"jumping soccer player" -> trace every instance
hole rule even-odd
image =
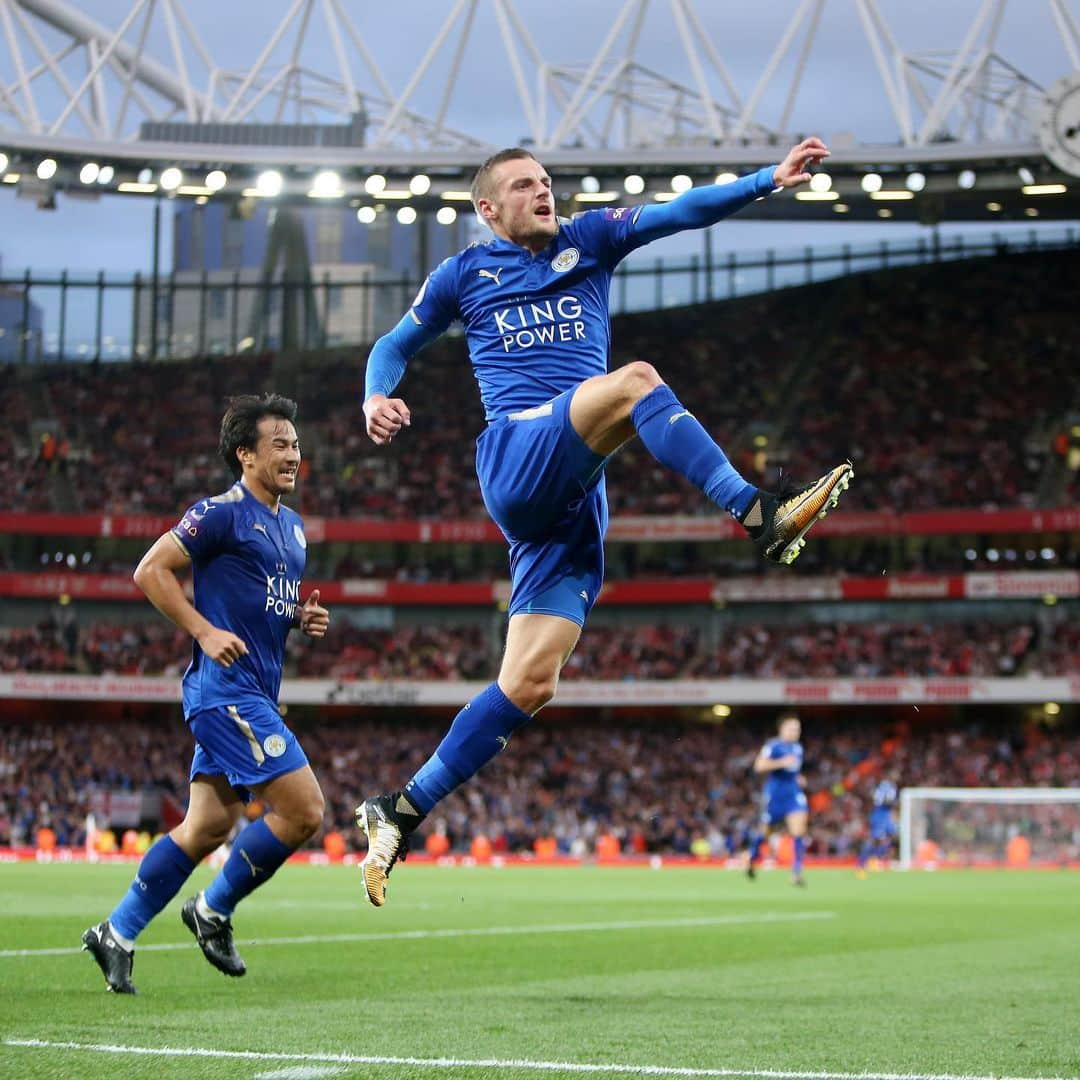
[[[792,880],[795,885],[804,886],[803,865],[808,818],[808,804],[804,790],[805,782],[801,773],[803,762],[803,749],[800,742],[801,722],[797,716],[787,714],[778,721],[778,736],[766,742],[754,761],[753,772],[766,775],[763,792],[761,823],[765,832],[755,832],[751,838],[747,875],[753,879],[768,834],[782,823],[793,840]]]
[[[226,493],[198,502],[145,553],[133,579],[159,611],[194,638],[192,660],[183,677],[183,710],[196,742],[190,773],[190,801],[184,821],[147,851],[130,888],[106,921],[88,929],[81,939],[104,973],[108,991],[136,993],[131,977],[135,938],[177,893],[199,862],[225,841],[253,794],[271,808],[240,831],[222,868],[207,889],[186,901],[180,915],[210,963],[229,976],[242,976],[246,969],[234,946],[231,917],[238,902],[269,879],[291,853],[315,833],[322,823],[324,800],[320,787],[293,732],[283,723],[277,705],[287,635],[294,625],[313,638],[324,637],[330,620],[316,590],[301,604],[299,587],[307,559],[302,518],[279,501],[294,490],[301,457],[295,426],[296,403],[276,395],[233,398],[221,423],[219,451],[237,481]],[[194,605],[187,600],[177,574],[193,565]]]
[[[559,672],[574,648],[603,581],[603,544],[608,518],[604,465],[621,446],[636,435],[657,459],[697,485],[715,504],[737,517],[765,557],[786,564],[796,557],[810,526],[834,504],[853,474],[849,462],[838,466],[812,484],[774,494],[758,490],[736,472],[721,449],[650,364],[636,361],[610,373],[609,285],[617,263],[637,247],[683,230],[710,226],[762,196],[810,181],[809,167],[829,155],[820,139],[808,138],[793,148],[783,161],[727,185],[695,188],[664,204],[588,211],[568,221],[557,218],[550,176],[529,151],[519,148],[500,151],[480,166],[472,185],[473,206],[495,236],[448,259],[431,273],[400,323],[375,343],[367,363],[364,407],[368,436],[384,446],[410,424],[410,410],[393,392],[413,355],[461,320],[488,422],[477,442],[476,467],[485,504],[509,543],[512,584],[507,640],[498,679],[463,708],[433,755],[401,791],[366,800],[356,812],[370,844],[362,866],[368,899],[377,907],[385,903],[387,875],[406,850],[406,837],[438,802],[480,769],[555,693]]]
[[[887,861],[891,855],[894,838],[897,834],[897,826],[894,814],[898,796],[897,786],[892,778],[886,777],[879,781],[873,791],[871,812],[869,818],[869,835],[862,845],[857,861],[856,876],[866,878],[866,868],[871,858]]]

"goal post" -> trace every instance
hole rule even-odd
[[[983,866],[1080,865],[1080,788],[1016,788],[910,787],[900,792],[899,852],[902,869],[940,865]]]

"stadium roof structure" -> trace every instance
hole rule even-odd
[[[592,54],[585,60],[549,59],[537,44],[548,10],[511,0],[448,0],[428,42],[409,24],[417,49],[403,71],[388,76],[378,58],[402,57],[402,41],[382,41],[345,0],[290,0],[276,24],[262,3],[250,26],[258,51],[244,69],[220,61],[235,54],[236,41],[215,42],[215,9],[186,0],[134,0],[118,25],[107,26],[68,0],[0,0],[0,174],[45,205],[56,190],[91,197],[108,190],[155,196],[210,198],[346,199],[354,205],[407,201],[424,211],[461,199],[477,163],[504,142],[475,111],[461,121],[460,93],[481,71],[500,110],[512,112],[512,136],[542,157],[567,208],[637,198],[666,198],[682,187],[741,173],[775,158],[802,134],[795,119],[814,66],[836,65],[836,27],[860,92],[829,94],[829,124],[852,127],[854,134],[825,133],[833,153],[815,190],[751,207],[751,212],[784,217],[890,217],[923,220],[1080,216],[1079,76],[1041,83],[1007,59],[1008,0],[972,0],[965,32],[947,48],[906,52],[880,0],[793,0],[786,13],[756,13],[763,59],[745,83],[745,15],[693,0],[605,0],[597,41],[580,34],[561,34],[558,49]],[[1064,63],[1080,74],[1080,29],[1067,0],[1022,0],[1024,30],[1051,36]],[[877,95],[889,129],[860,138],[857,99]],[[656,58],[657,22],[663,27],[664,47]]]

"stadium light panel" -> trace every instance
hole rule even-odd
[[[958,185],[961,189],[968,190],[972,189],[975,185],[977,177],[974,171],[970,169],[965,169],[958,174],[957,181]]]
[[[206,186],[200,185],[182,185],[176,189],[176,193],[180,195],[206,197],[214,193],[212,189]]]
[[[398,209],[396,216],[398,222],[405,225],[411,225],[417,220],[417,212],[415,208],[411,206],[404,206]]]
[[[1001,211],[1003,207],[1001,203],[995,202],[994,201],[986,203],[986,209],[991,212],[996,213]]]
[[[839,193],[831,190],[804,190],[796,191],[795,196],[796,200],[803,201],[818,201],[829,202],[839,200]]]
[[[1033,207],[1027,207],[1024,211],[1026,217],[1033,218],[1039,216],[1039,212],[1037,208]]]
[[[52,178],[55,174],[57,170],[57,162],[51,158],[45,158],[37,165],[36,172],[37,177],[42,180],[47,180]]]
[[[678,196],[679,192],[671,191],[662,191],[654,194],[653,199],[658,202],[663,202],[670,201]]]
[[[616,200],[618,196],[618,191],[610,190],[600,191],[598,190],[594,192],[583,192],[575,194],[573,197],[576,201],[586,203],[598,203],[611,202]]]
[[[734,182],[739,178],[734,172],[722,172],[716,176],[715,181],[716,185],[726,185]]]
[[[430,178],[425,174],[417,174],[410,179],[408,186],[410,192],[414,195],[421,196],[427,194],[430,188],[431,184]]]
[[[637,174],[629,174],[624,181],[624,189],[628,194],[635,195],[641,194],[645,188],[645,181],[643,177]]]
[[[16,172],[6,173],[3,177],[3,183],[10,184],[14,184],[18,182],[22,175]]]
[[[0,174],[6,172],[9,163],[9,159],[7,155],[1,152],[0,153]]]
[[[129,182],[123,182],[118,185],[117,190],[122,193],[133,193],[146,194],[156,192],[159,186],[155,183]]]
[[[256,194],[262,197],[274,197],[281,193],[283,185],[283,178],[280,172],[273,170],[266,170],[257,177],[255,189]]]
[[[458,201],[471,202],[471,192],[459,190],[448,190],[441,193],[441,199],[448,201]]]
[[[829,191],[832,186],[832,178],[827,172],[820,172],[813,175],[809,183],[810,190],[816,193],[824,193]]]
[[[371,224],[376,220],[377,214],[374,208],[370,206],[361,206],[357,212],[357,219],[362,224]]]
[[[713,716],[720,719],[730,717],[732,710],[731,706],[726,704],[714,704],[711,710]]]
[[[842,214],[850,212],[850,205],[843,203],[835,203],[832,208],[834,212]]]
[[[1068,191],[1065,184],[1057,184],[1029,184],[1022,187],[1021,190],[1024,195],[1033,196],[1038,196],[1064,194]]]
[[[205,176],[205,187],[212,192],[218,191],[225,187],[228,178],[223,170],[212,170]]]
[[[864,192],[871,193],[878,191],[882,188],[883,184],[882,177],[878,173],[871,172],[863,175],[860,182],[861,187]]]
[[[879,190],[870,193],[870,199],[877,201],[908,201],[914,199],[914,192],[907,190]]]
[[[1031,185],[1035,183],[1035,177],[1029,167],[1022,166],[1017,170],[1019,178],[1024,185]]]
[[[884,219],[888,219],[893,217],[893,211],[887,207],[880,207],[877,212],[877,217]]]
[[[413,193],[408,189],[395,189],[385,188],[378,193],[378,199],[399,200],[406,200],[413,197]]]
[[[600,191],[600,184],[597,177],[590,175],[582,176],[581,183],[581,189],[583,193],[592,194]]]
[[[183,182],[183,173],[178,167],[167,167],[160,175],[159,182],[162,189],[168,191],[174,191],[180,187]]]
[[[383,175],[375,173],[367,177],[364,183],[364,188],[367,193],[373,195],[379,195],[386,187],[386,180]]]
[[[321,170],[313,179],[311,188],[308,192],[308,196],[314,198],[338,198],[344,195],[339,174],[332,170]]]
[[[95,184],[100,174],[100,168],[98,164],[93,162],[88,162],[81,167],[79,175],[79,179],[82,184],[86,185]]]
[[[98,185],[107,185],[112,183],[115,175],[115,170],[113,166],[109,165],[105,165],[100,168],[97,179]]]
[[[908,175],[905,182],[908,190],[912,192],[921,192],[926,187],[926,178],[923,173],[916,171]]]
[[[672,191],[678,194],[686,191],[693,187],[693,181],[691,177],[685,174],[676,174],[671,181],[671,187]]]
[[[457,211],[452,206],[445,206],[439,208],[436,214],[436,221],[440,224],[446,226],[453,224],[457,217]]]
[[[1060,714],[1061,708],[1060,704],[1056,702],[1046,702],[1042,707],[1047,716],[1056,716]]]
[[[140,184],[149,184],[153,182],[153,173],[151,169],[145,166],[137,175],[136,182]]]

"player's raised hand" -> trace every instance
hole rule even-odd
[[[203,653],[225,668],[229,668],[239,657],[248,653],[247,647],[244,641],[233,633],[212,626],[210,629],[198,637],[198,643]]]
[[[378,445],[386,445],[403,428],[411,425],[411,413],[402,399],[391,399],[379,394],[373,394],[364,402],[363,409],[366,420],[366,428],[368,436]]]
[[[316,638],[321,638],[326,634],[329,624],[330,612],[319,604],[320,593],[318,589],[314,589],[300,609],[300,627],[306,635]]]
[[[822,140],[816,137],[808,137],[793,147],[774,172],[774,181],[777,186],[788,188],[795,187],[809,182],[811,178],[810,167],[821,163],[830,153]]]

